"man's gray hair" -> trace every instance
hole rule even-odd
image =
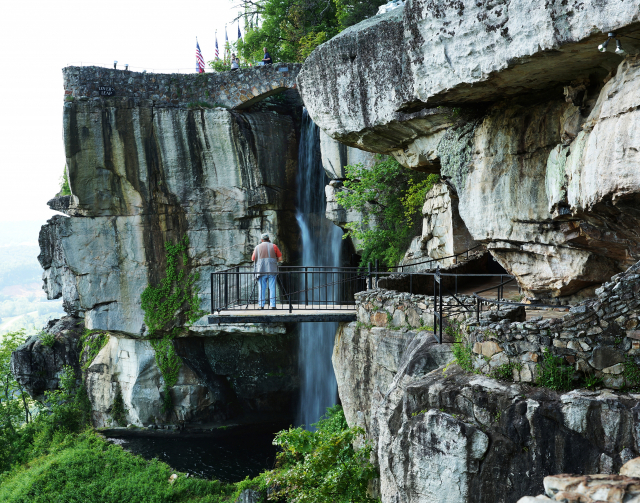
[[[263,240],[268,241],[270,238],[268,233],[263,233],[261,236],[261,240]]]

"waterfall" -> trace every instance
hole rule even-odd
[[[302,234],[302,266],[339,266],[342,246],[342,230],[325,218],[325,187],[329,181],[322,166],[320,150],[319,129],[304,110],[302,123],[298,162],[298,191],[297,220]],[[338,326],[338,322],[325,322],[321,323],[300,323],[299,368],[301,380],[301,393],[297,421],[298,425],[304,424],[307,429],[325,413],[327,407],[334,405],[337,401],[337,384],[331,361],[335,336]],[[323,297],[323,300],[331,300],[331,292],[329,298]]]

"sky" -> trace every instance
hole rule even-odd
[[[110,0],[98,2],[74,0],[34,0],[26,1],[3,2],[0,11],[0,94],[3,102],[0,115],[0,222],[45,221],[54,214],[45,203],[58,192],[65,161],[62,134],[62,114],[64,94],[62,83],[62,67],[82,64],[112,67],[115,59],[121,69],[127,62],[131,69],[162,73],[195,71],[195,48],[197,35],[205,61],[213,60],[216,28],[221,54],[223,49],[225,24],[229,23],[228,32],[230,42],[236,41],[238,26],[230,23],[239,11],[238,0],[179,1],[153,0]]]

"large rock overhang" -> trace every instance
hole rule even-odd
[[[306,61],[297,79],[299,90],[312,119],[330,136],[348,145],[375,152],[389,153],[407,145],[417,137],[438,131],[448,122],[449,110],[440,108],[483,103],[566,85],[573,79],[595,73],[603,77],[617,66],[622,58],[612,52],[598,52],[597,45],[606,39],[606,32],[617,32],[627,51],[636,52],[640,50],[640,37],[640,5],[626,0],[568,0],[558,1],[504,0],[487,5],[473,0],[440,1],[408,0],[404,7],[364,21],[348,29],[316,49]]]

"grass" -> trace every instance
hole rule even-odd
[[[495,378],[504,380],[513,381],[513,369],[518,371],[522,370],[522,364],[518,362],[519,363],[506,363],[494,368],[491,373],[491,376]]]
[[[454,343],[452,347],[452,351],[454,355],[456,363],[464,370],[468,372],[473,372],[473,353],[471,344],[468,343],[465,336],[460,329],[460,323],[453,321],[445,328],[445,332],[454,339]]]
[[[548,348],[544,348],[542,358],[542,362],[538,364],[539,368],[538,385],[558,391],[566,391],[574,389],[573,378],[575,372],[571,366],[564,365],[563,357],[555,356],[550,352]]]
[[[167,482],[174,471],[167,465],[155,459],[150,461],[126,452],[121,447],[109,444],[93,432],[86,432],[79,435],[59,435],[51,445],[48,454],[33,459],[27,464],[0,476],[0,501],[7,503],[40,503],[61,502],[106,503],[150,503],[179,502],[210,503],[230,501],[236,492],[235,486],[215,481],[202,480],[179,473],[174,485]]]
[[[44,331],[40,333],[38,337],[42,344],[50,348],[52,348],[55,342],[55,335],[50,333],[44,332]]]

